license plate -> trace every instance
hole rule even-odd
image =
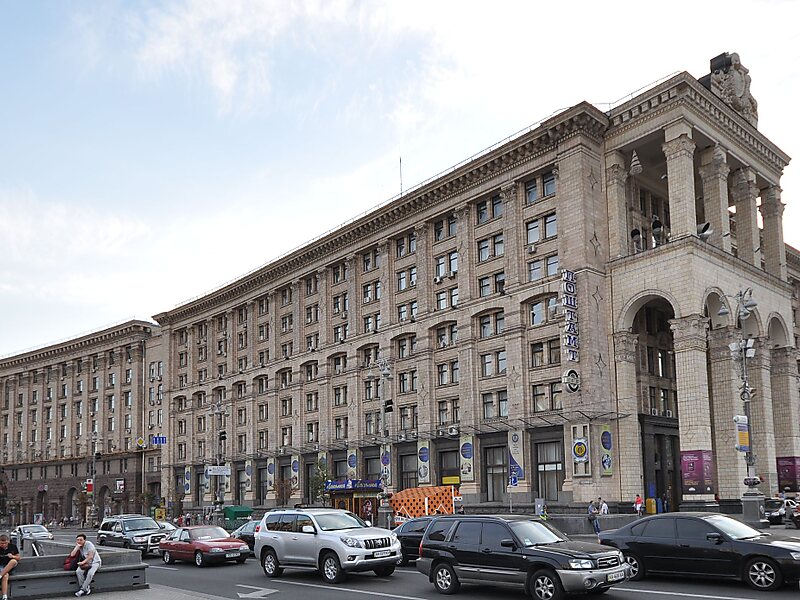
[[[228,558],[236,558],[240,556],[241,555],[237,552],[234,552],[230,553],[226,553],[225,557]]]
[[[623,580],[625,577],[625,572],[623,571],[617,571],[619,572],[614,572],[607,575],[607,581],[609,582],[613,582]]]
[[[385,557],[390,555],[392,551],[386,550],[382,551],[376,551],[373,556],[376,558]]]

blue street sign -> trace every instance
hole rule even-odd
[[[153,436],[153,442],[152,440],[153,445],[166,445],[167,443],[167,437],[165,436]]]
[[[509,486],[512,487],[517,487],[518,485],[518,480],[517,476],[510,476],[509,479]]]

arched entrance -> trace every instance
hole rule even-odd
[[[47,512],[48,507],[47,494],[47,490],[39,490],[37,494],[34,514],[42,514],[43,523],[45,523],[49,520],[50,516]]]
[[[76,517],[78,514],[77,491],[75,487],[69,489],[66,496],[66,500],[64,508],[64,515],[67,517]]]

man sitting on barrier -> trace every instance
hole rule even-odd
[[[78,597],[91,594],[91,583],[96,572],[100,567],[102,563],[99,555],[94,544],[86,539],[86,535],[81,533],[76,536],[76,545],[70,554],[70,556],[80,555],[80,560],[76,572],[80,589],[74,594]]]
[[[10,542],[9,536],[5,534],[0,534],[0,586],[2,593],[2,600],[8,600],[8,594],[9,574],[17,565],[19,560],[21,559],[20,552],[16,545]]]

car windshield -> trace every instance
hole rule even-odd
[[[704,519],[721,531],[726,535],[734,540],[754,538],[763,535],[761,532],[741,522],[726,516],[717,515],[708,517]]]
[[[326,513],[315,515],[316,520],[320,528],[324,531],[332,531],[367,527],[366,523],[353,513],[346,512],[342,513]]]
[[[203,528],[191,529],[190,532],[190,538],[196,540],[204,540],[215,539],[228,538],[229,534],[221,527],[201,527]]]
[[[511,521],[509,524],[516,536],[522,541],[523,545],[527,547],[560,542],[570,540],[560,532],[540,521],[528,520],[522,521]]]
[[[765,503],[765,508],[770,509],[778,509],[782,507],[783,507],[784,503],[782,500],[766,500]]]
[[[140,519],[132,519],[123,521],[123,526],[126,531],[159,530],[159,527],[155,520],[148,518],[142,518]]]
[[[26,526],[22,528],[23,534],[36,533],[47,532],[47,530],[44,526],[38,525],[29,525],[31,526]]]

